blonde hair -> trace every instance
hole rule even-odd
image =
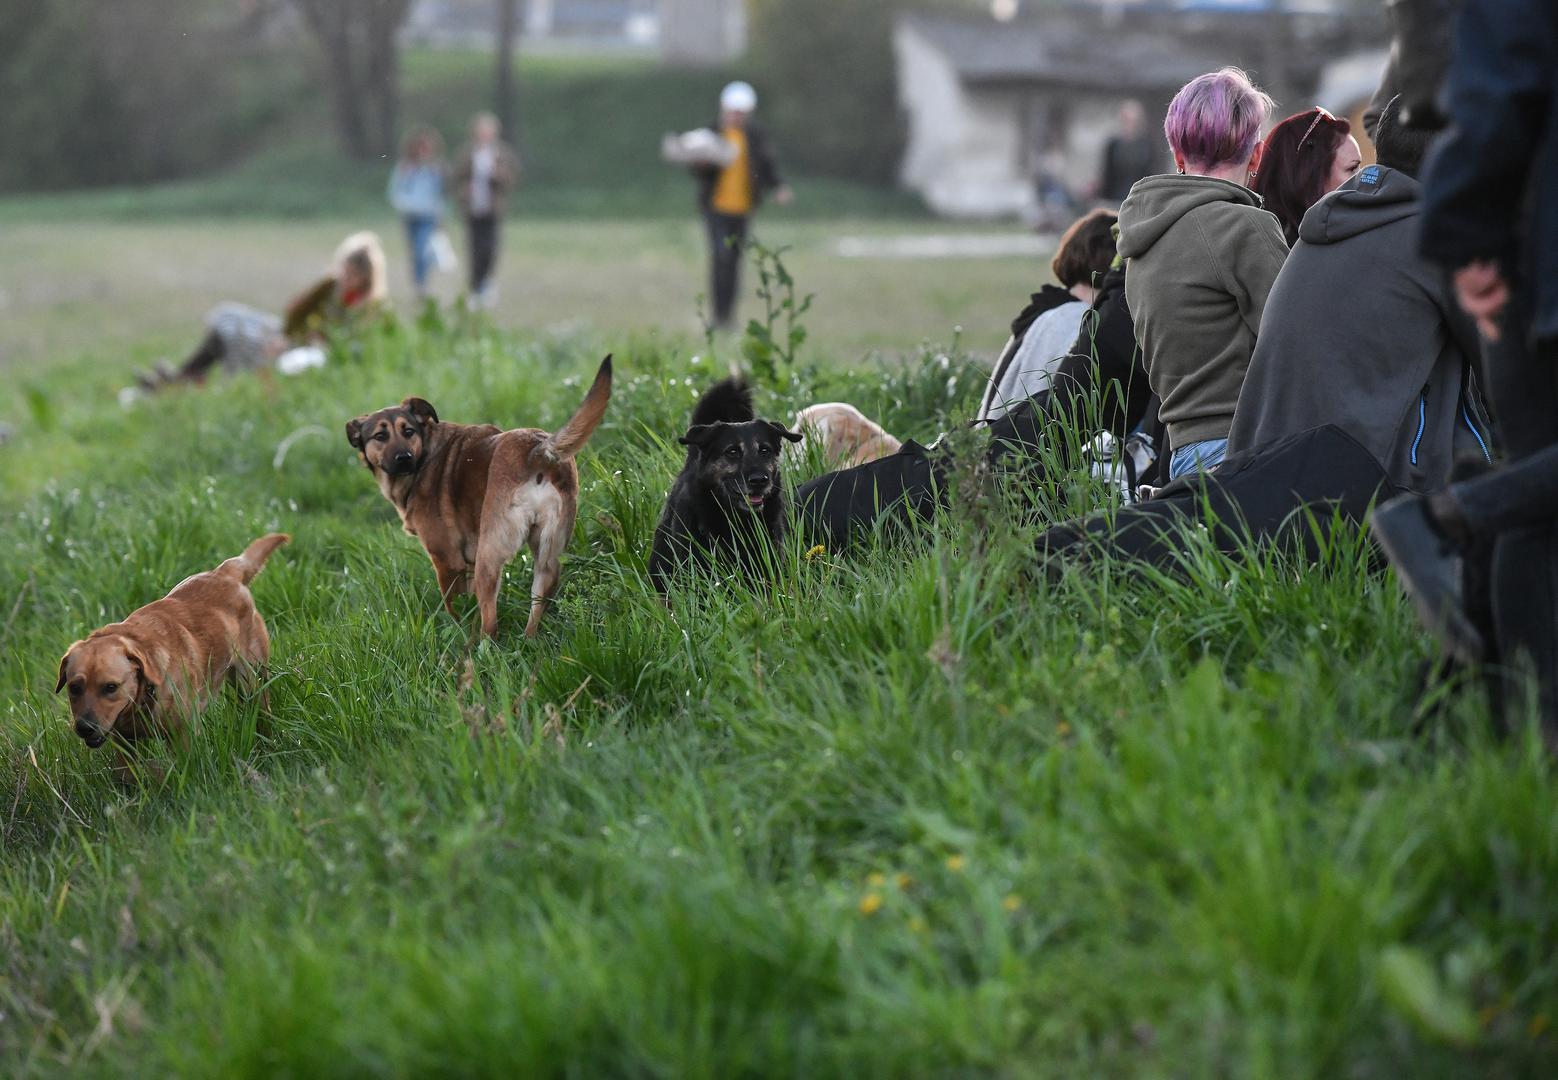
[[[388,297],[388,288],[385,257],[381,242],[374,232],[366,230],[351,234],[338,245],[333,260],[334,273],[339,277],[349,263],[364,271],[369,279],[366,302],[382,302]]]

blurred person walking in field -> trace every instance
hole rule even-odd
[[[716,130],[734,152],[726,165],[696,165],[693,170],[699,182],[699,199],[709,242],[712,327],[725,329],[733,325],[740,267],[751,216],[769,192],[780,206],[790,203],[793,194],[781,178],[766,132],[752,118],[758,102],[756,92],[748,83],[737,81],[725,86],[720,97],[720,118]]]
[[[401,157],[390,177],[387,193],[390,204],[403,217],[412,263],[412,274],[416,296],[419,301],[428,297],[427,280],[435,262],[434,238],[443,218],[445,169],[442,153],[442,142],[436,131],[425,126],[413,130],[405,140]]]
[[[1119,131],[1107,141],[1102,162],[1097,194],[1099,199],[1117,207],[1125,198],[1136,181],[1154,173],[1158,168],[1160,157],[1158,149],[1145,123],[1145,112],[1140,102],[1128,99],[1119,110]]]
[[[492,280],[499,248],[501,226],[508,198],[518,183],[522,170],[518,154],[501,139],[501,125],[495,114],[483,112],[473,118],[470,141],[460,150],[453,172],[454,192],[466,220],[470,263],[469,304],[491,309],[495,300],[495,286]]]
[[[377,235],[366,231],[347,236],[335,253],[331,271],[291,301],[282,317],[235,302],[221,303],[206,316],[207,332],[187,359],[177,368],[164,364],[136,378],[141,390],[154,390],[179,382],[201,383],[218,364],[229,373],[267,367],[292,348],[325,343],[331,332],[352,320],[379,308],[388,296],[384,254]]]

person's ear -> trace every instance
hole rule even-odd
[[[424,399],[417,397],[408,397],[402,401],[402,407],[406,409],[424,426],[436,424],[439,418],[433,406]]]
[[[364,444],[364,440],[362,432],[367,416],[365,415],[353,419],[346,422],[345,431],[350,444],[355,450],[362,451]]]
[[[1184,175],[1186,172],[1186,160],[1179,151],[1175,150],[1172,155],[1177,174]]]
[[[1252,153],[1249,164],[1248,170],[1252,178],[1258,170],[1265,153],[1266,145],[1264,140],[1257,142]]]
[[[789,430],[781,424],[771,421],[764,421],[767,427],[776,435],[791,442],[799,442],[803,440],[803,435]]]

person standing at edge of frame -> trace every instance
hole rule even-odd
[[[716,131],[736,150],[733,159],[726,166],[708,165],[693,168],[699,183],[699,200],[710,246],[711,327],[726,330],[733,325],[741,262],[751,215],[770,192],[778,205],[787,205],[794,196],[782,180],[766,133],[753,119],[758,97],[750,84],[738,80],[725,86],[720,94],[720,116]]]
[[[484,112],[473,117],[470,140],[461,150],[454,171],[455,194],[466,220],[470,269],[468,305],[473,308],[492,308],[497,298],[493,279],[499,247],[500,232],[508,198],[523,173],[518,154],[501,139],[501,123],[495,114]]]

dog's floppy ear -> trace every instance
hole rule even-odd
[[[77,640],[66,650],[59,663],[57,684],[54,689],[55,694],[59,692],[65,687],[67,675],[66,671],[70,656],[83,641]]]
[[[140,684],[136,698],[137,705],[149,705],[155,697],[163,676],[160,670],[153,664],[149,662],[142,651],[133,644],[126,644],[126,660],[136,669]]]
[[[424,399],[417,397],[407,397],[402,402],[402,406],[424,426],[437,423],[439,418],[433,406]]]
[[[345,429],[349,442],[354,449],[361,451],[364,444],[363,427],[369,416],[363,415],[346,422]]]
[[[700,424],[689,428],[685,434],[678,440],[682,445],[701,449],[713,436],[717,428],[717,424]]]
[[[799,442],[803,440],[803,435],[789,430],[782,424],[772,421],[762,421],[775,435],[792,442]]]

